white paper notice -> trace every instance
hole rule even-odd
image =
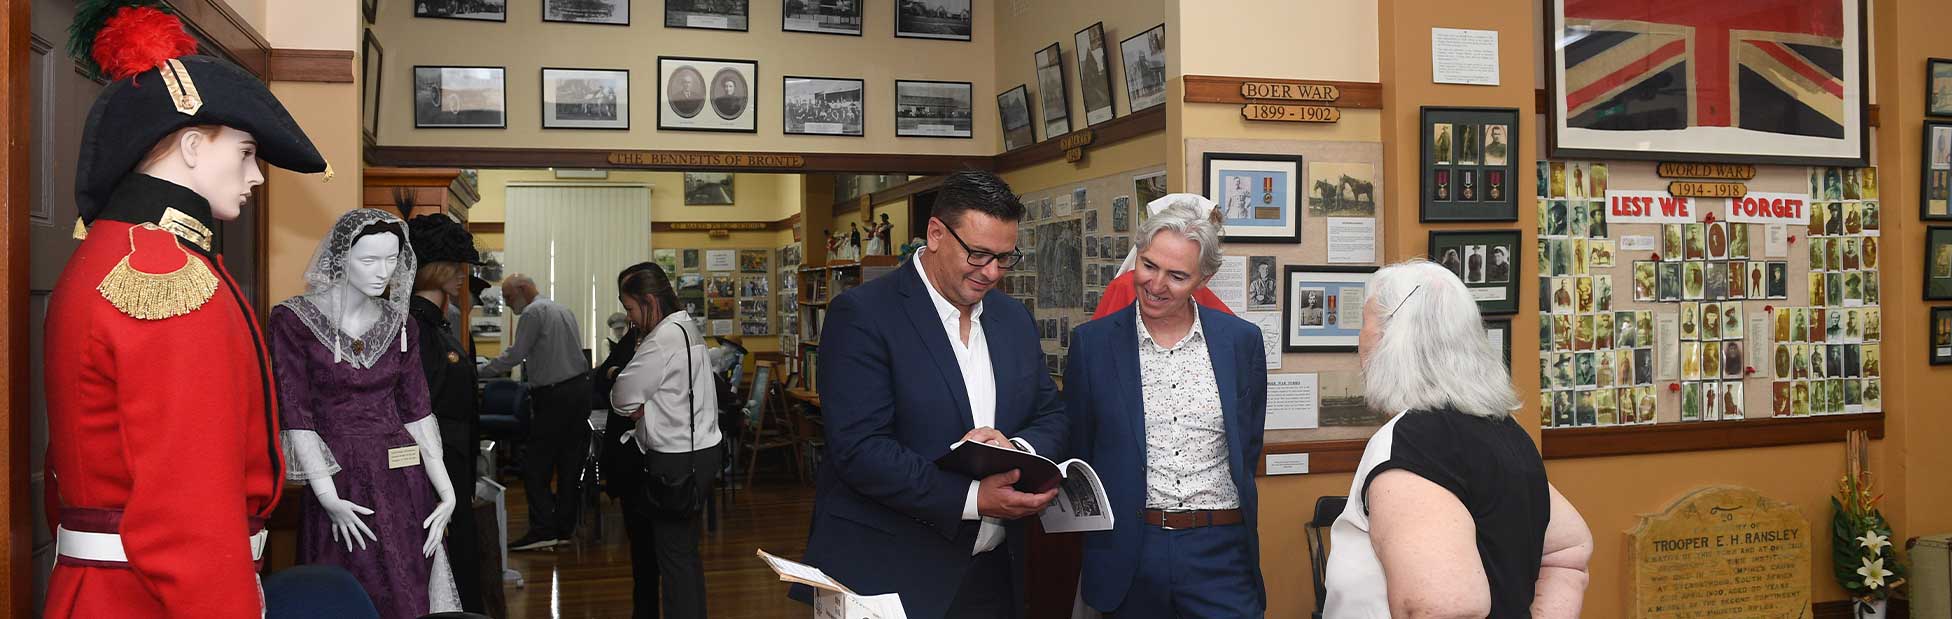
[[[711,271],[731,271],[736,269],[736,250],[706,250],[706,270]]]
[[[1765,226],[1764,258],[1786,258],[1788,253],[1787,224],[1770,224]]]
[[[1624,251],[1652,251],[1657,249],[1656,237],[1649,235],[1625,235],[1620,238],[1620,243],[1619,248]]]
[[[1308,474],[1309,454],[1302,453],[1300,454],[1270,454],[1266,456],[1267,475]]]
[[[1755,376],[1773,376],[1772,369],[1774,347],[1770,330],[1773,323],[1768,312],[1758,310],[1747,313],[1747,331],[1745,348],[1747,367],[1755,369]]]
[[[1240,317],[1259,327],[1261,331],[1266,359],[1266,369],[1280,369],[1282,365],[1282,323],[1280,311],[1266,311],[1264,312],[1242,312]]]
[[[1695,198],[1675,197],[1660,191],[1620,191],[1608,190],[1605,194],[1607,211],[1606,218],[1609,223],[1693,223],[1698,221],[1699,215]]]
[[[1375,219],[1364,217],[1327,217],[1328,262],[1332,264],[1368,264],[1376,261],[1375,242]]]
[[[1471,295],[1476,301],[1485,302],[1504,301],[1507,297],[1506,289],[1502,287],[1485,287],[1483,288],[1469,288]]]
[[[1073,204],[1070,196],[1059,196],[1056,200],[1054,210],[1054,216],[1059,217],[1070,216],[1073,212]]]
[[[1498,55],[1498,32],[1489,30],[1473,30],[1442,28],[1432,28],[1433,83],[1497,86],[1500,82]]]
[[[1656,380],[1677,380],[1679,371],[1679,315],[1674,313],[1657,313],[1655,317],[1656,343],[1656,352],[1658,359],[1655,370]]]
[[[1291,374],[1268,374],[1267,379],[1267,417],[1265,429],[1314,429],[1318,427],[1319,409],[1318,374],[1310,373]]]
[[[1246,308],[1246,256],[1223,256],[1221,266],[1206,286],[1229,308]]]
[[[709,16],[691,15],[686,18],[687,27],[694,28],[717,29],[730,29],[731,27],[729,18],[721,16]]]

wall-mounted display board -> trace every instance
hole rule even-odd
[[[1518,177],[1516,146],[1518,142],[1518,111],[1513,108],[1479,108],[1423,107],[1420,114],[1422,191],[1420,221],[1513,221],[1517,219],[1516,192],[1512,185]]]
[[[1868,63],[1864,0],[1725,0],[1712,3],[1677,5],[1659,0],[1548,0],[1545,9],[1545,59],[1549,155],[1554,158],[1654,159],[1840,166],[1859,166],[1868,161],[1867,105]]]

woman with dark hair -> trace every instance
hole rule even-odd
[[[721,446],[716,392],[703,338],[693,325],[692,317],[679,306],[672,283],[662,268],[652,263],[640,263],[626,269],[618,278],[619,297],[636,332],[644,334],[629,361],[617,375],[609,396],[612,410],[635,421],[630,439],[644,458],[646,476],[625,498],[626,530],[632,541],[635,588],[633,617],[659,617],[654,607],[661,597],[663,618],[705,618],[705,587],[698,535],[700,507],[719,469]],[[649,553],[642,549],[647,536]]]

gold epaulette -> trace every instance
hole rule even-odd
[[[122,258],[103,279],[97,288],[104,298],[124,314],[140,320],[160,320],[187,314],[201,307],[213,297],[220,281],[203,262],[192,256],[171,238],[172,244],[184,253],[185,263],[170,273],[147,273],[131,267],[130,259],[137,250],[133,237],[136,229],[164,231],[155,225],[144,224],[130,228],[130,253]]]

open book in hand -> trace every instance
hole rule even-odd
[[[960,441],[952,445],[949,452],[936,460],[937,467],[977,479],[1014,470],[1019,471],[1019,480],[1012,485],[1017,491],[1036,494],[1058,489],[1058,497],[1039,515],[1045,531],[1054,533],[1111,530],[1114,520],[1102,483],[1090,464],[1075,458],[1059,463],[1029,452],[972,441]]]

